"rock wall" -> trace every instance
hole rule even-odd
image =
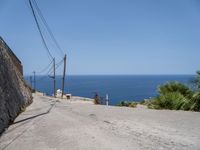
[[[20,62],[16,62],[19,61],[15,58],[16,56],[10,53],[10,48],[9,51],[7,46],[5,46],[4,40],[3,42],[1,38],[0,45],[0,135],[4,130],[4,129],[8,127],[8,125],[12,123],[19,113],[23,111],[27,105],[28,106],[32,101],[32,95],[30,87],[28,86],[23,78],[22,71],[22,67],[20,67]]]
[[[23,75],[23,67],[21,63],[21,62],[17,57],[12,51],[7,44],[3,39],[3,38],[0,37],[0,46],[3,47],[10,56],[13,62],[13,63],[17,68],[22,75]]]

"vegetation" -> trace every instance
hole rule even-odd
[[[19,114],[25,111],[26,109],[26,105],[25,107],[24,105],[20,107],[20,109]]]
[[[167,109],[176,110],[183,109],[183,105],[185,105],[189,100],[181,94],[177,92],[172,92],[168,93],[165,94],[161,95],[160,95],[157,97],[151,100],[152,101],[148,104],[149,108],[162,109]]]
[[[183,110],[200,111],[200,71],[198,71],[197,74],[197,76],[193,82],[196,87],[197,90],[192,90],[188,87],[185,85],[178,82],[169,82],[165,84],[160,86],[158,89],[158,96],[154,98],[149,100],[146,104],[149,108],[158,109],[162,109],[179,110]]]
[[[94,104],[100,104],[100,98],[98,94],[96,93],[95,92],[94,100]]]
[[[191,105],[190,109],[194,111],[200,111],[200,92],[196,92],[193,96],[191,100]]]
[[[197,75],[195,79],[193,81],[192,79],[192,83],[196,86],[197,91],[200,91],[200,71],[195,72],[197,73]]]
[[[127,107],[131,107],[135,108],[136,107],[138,103],[136,102],[122,101],[118,104],[116,105],[118,106],[122,106],[120,107],[124,106]]]
[[[179,93],[184,96],[190,98],[192,97],[193,93],[187,86],[178,82],[169,82],[164,85],[159,87],[158,90],[158,91],[160,95],[164,95],[170,93]]]
[[[36,90],[31,88],[31,92],[34,93],[36,93]]]

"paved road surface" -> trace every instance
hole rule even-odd
[[[132,108],[110,107],[94,105],[88,102],[60,100],[60,101],[50,98],[37,95],[34,95],[34,103],[30,106],[15,120],[15,124],[11,125],[2,136],[0,139],[0,149],[5,150],[133,150],[142,149],[140,150],[151,149],[157,150],[161,149],[200,150],[200,113],[194,112],[172,111],[162,110],[164,111],[150,110],[142,108]]]

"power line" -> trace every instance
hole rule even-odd
[[[40,74],[44,72],[50,67],[53,62],[52,60],[46,67],[39,71],[37,71],[37,74]]]
[[[52,40],[56,46],[57,48],[60,52],[61,56],[65,55],[64,54],[63,50],[62,50],[54,36],[52,32],[49,27],[49,26],[46,21],[40,9],[37,4],[36,0],[33,0],[33,4],[34,4],[39,16],[44,24]]]
[[[56,70],[62,65],[57,65],[59,66],[56,66],[55,70]]]
[[[38,82],[46,78],[46,77],[50,77],[51,73],[53,73],[53,66],[50,68],[49,69],[46,73],[46,74],[42,76],[39,80],[35,80]],[[51,64],[53,62],[52,60]]]
[[[60,66],[64,60],[62,58],[61,61],[59,61],[56,65],[56,66]]]
[[[53,79],[54,85],[54,96],[56,96],[56,78],[55,74],[57,69],[61,66],[61,65],[64,60],[64,68],[63,79],[62,90],[64,93],[64,83],[66,68],[66,55],[65,53],[64,59],[62,59],[59,63],[55,64],[55,57],[54,59],[47,45],[47,41],[45,41],[50,39],[48,39],[50,35],[51,41],[57,48],[56,50],[59,50],[60,53],[63,57],[64,53],[60,47],[54,36],[47,23],[40,9],[37,4],[36,0],[29,0],[29,2],[33,16],[37,26],[39,32],[44,46],[48,54],[48,56],[52,61],[45,68],[38,72],[39,73],[46,72],[44,71],[48,70],[47,75],[49,77]],[[44,26],[46,30],[44,31],[42,32],[41,26],[39,25],[44,25]],[[47,39],[45,39],[45,35],[44,32],[46,31],[49,35],[49,36],[47,35],[46,36]],[[41,22],[42,20],[42,24],[39,24],[39,18]],[[50,68],[50,67],[53,61],[53,67]],[[45,75],[44,77],[40,79],[40,80],[44,79]],[[51,76],[52,72],[54,74]],[[35,72],[34,75],[35,77]]]
[[[25,1],[25,5],[26,4],[30,14],[32,15],[32,11],[29,3],[27,0],[23,0]]]
[[[31,7],[32,13],[34,17],[34,19],[35,21],[39,32],[44,46],[48,54],[48,57],[49,55],[51,59],[49,60],[53,60],[53,57],[50,52],[45,40],[43,35],[38,21],[33,7],[31,0],[29,0],[29,3]]]
[[[49,76],[45,75],[36,80],[37,82],[41,81]]]

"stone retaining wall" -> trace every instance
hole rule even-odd
[[[22,112],[25,108],[27,106],[32,102],[32,95],[31,90],[23,78],[22,66],[20,61],[11,50],[7,45],[6,47],[3,40],[3,43],[1,38],[0,40],[0,135],[4,130],[4,129],[8,127],[14,120],[20,112]]]

